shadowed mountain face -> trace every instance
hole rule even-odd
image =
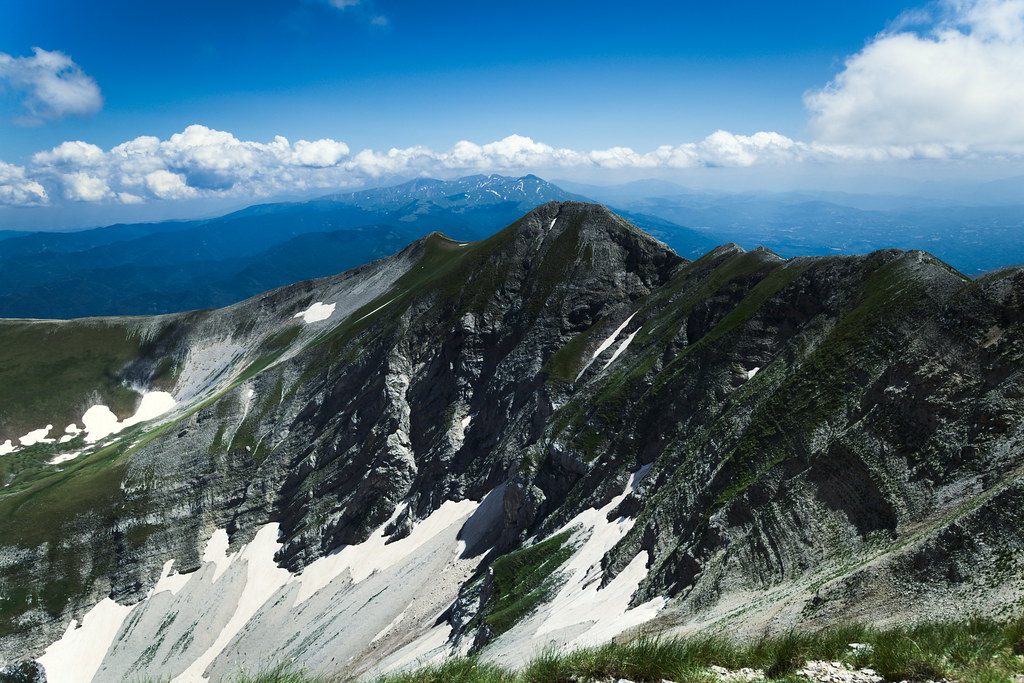
[[[481,240],[544,202],[582,199],[532,175],[521,178],[476,175],[451,181],[423,179],[388,188],[329,196],[313,201],[259,205],[212,220],[114,226],[72,233],[34,233],[0,238],[0,317],[71,318],[88,316],[157,314],[226,306],[263,291],[302,280],[335,274],[396,252],[423,235],[437,230],[459,240]],[[641,226],[682,253],[699,255],[715,244],[705,236],[660,219],[638,214],[632,218]]]
[[[229,674],[238,664],[294,659],[314,670],[379,671],[459,648],[513,664],[549,640],[568,645],[598,642],[638,624],[671,631],[710,624],[748,633],[856,619],[883,622],[1021,607],[1022,439],[1024,272],[1011,269],[973,282],[922,251],[782,260],[770,252],[725,245],[689,262],[602,206],[551,201],[484,241],[464,244],[433,233],[396,254],[349,272],[276,290],[224,309],[158,317],[0,323],[0,445],[11,439],[0,459],[0,568],[6,599],[0,603],[0,656],[29,659],[60,638],[42,660],[52,673],[77,652],[64,628],[87,611],[96,680]],[[164,413],[102,437],[61,431],[101,403],[123,422],[139,409],[139,392],[163,392],[176,403]],[[37,430],[48,440],[19,446],[19,438]]]

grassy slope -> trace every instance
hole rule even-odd
[[[573,651],[544,650],[518,672],[472,658],[455,658],[439,664],[374,679],[374,683],[558,683],[626,680],[640,682],[710,683],[721,679],[709,669],[714,665],[735,671],[744,667],[761,671],[764,679],[794,682],[809,680],[798,673],[807,661],[841,662],[851,668],[870,668],[890,681],[956,680],[965,683],[988,683],[1007,682],[1024,671],[1024,618],[1003,622],[980,619],[945,624],[929,623],[910,628],[881,630],[859,625],[841,626],[815,633],[796,632],[740,644],[720,636],[697,635],[685,638],[643,638]],[[325,683],[354,680],[343,673],[314,675],[289,666],[278,666],[256,673],[240,674],[228,680],[237,683]]]
[[[55,425],[54,433],[60,435],[67,424],[77,422],[80,426],[88,395],[97,394],[121,418],[131,415],[138,398],[137,394],[121,382],[118,373],[138,355],[142,342],[117,321],[83,320],[70,322],[50,321],[0,321],[0,385],[3,389],[0,430],[13,440],[48,423]]]

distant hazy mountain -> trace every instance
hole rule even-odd
[[[545,202],[583,199],[533,175],[516,178],[494,175],[478,175],[447,181],[420,179],[392,187],[328,196],[310,201],[258,205],[215,219],[112,226],[70,233],[17,233],[5,240],[0,233],[0,317],[66,318],[99,315],[153,314],[225,306],[262,291],[303,280],[332,275],[396,252],[412,241],[435,230],[465,242],[484,239]],[[631,219],[686,257],[698,256],[719,243],[705,235],[639,212],[626,212]]]
[[[416,179],[397,186],[340,194],[329,195],[323,198],[370,209],[399,210],[412,201],[428,201],[445,208],[460,209],[473,209],[483,206],[512,202],[531,207],[551,201],[581,200],[586,198],[571,193],[534,175],[513,178],[493,175],[474,175],[448,181],[432,179]]]
[[[700,192],[662,181],[640,181],[608,187],[565,183],[571,190],[584,191],[596,200],[615,206],[622,214],[654,216],[750,248],[763,245],[784,256],[868,253],[881,248],[919,249],[929,251],[964,273],[972,276],[1024,260],[1024,177],[979,185],[973,204],[964,202],[963,193],[950,193],[945,201],[921,196],[853,194],[837,192],[740,193]],[[1004,200],[1015,195],[1013,204]]]

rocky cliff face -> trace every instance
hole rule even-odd
[[[11,661],[33,657],[64,635],[42,660],[53,674],[77,634],[65,625],[92,608],[82,630],[106,635],[86,679],[111,680],[142,674],[193,680],[273,657],[355,672],[398,666],[454,647],[513,662],[543,642],[594,643],[641,624],[671,630],[718,624],[753,630],[858,619],[908,618],[1021,605],[1021,322],[1024,317],[1024,273],[1011,269],[973,283],[921,251],[782,260],[769,252],[725,245],[690,263],[602,207],[565,201],[543,205],[488,240],[466,244],[433,233],[394,256],[336,277],[302,283],[224,309],[153,318],[0,322],[0,379],[12,389],[0,412],[4,493],[0,497],[0,654]],[[99,403],[128,419],[146,391],[164,391],[176,401],[170,411],[101,439],[59,431]],[[48,423],[55,441],[18,447],[19,437]]]

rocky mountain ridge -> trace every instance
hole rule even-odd
[[[882,621],[1021,607],[1021,363],[1024,274],[1014,269],[972,282],[923,252],[884,251],[861,257],[779,258],[770,252],[725,245],[690,263],[601,206],[557,201],[543,205],[487,240],[463,244],[433,233],[395,255],[341,275],[275,290],[225,309],[149,318],[0,322],[0,380],[13,389],[2,410],[0,444],[52,423],[49,439],[0,456],[5,488],[0,497],[0,654],[11,661],[34,657],[57,640],[42,660],[54,672],[73,649],[67,622],[92,609],[81,632],[109,629],[88,681],[142,675],[197,680],[267,656],[356,673],[396,667],[455,649],[514,664],[544,642],[587,645],[634,627],[672,631],[707,627],[754,631],[856,618]],[[102,403],[127,425],[140,400],[132,388],[173,397],[169,411],[89,443],[90,431],[60,442],[58,429]],[[19,402],[16,397],[43,394],[47,401]]]

